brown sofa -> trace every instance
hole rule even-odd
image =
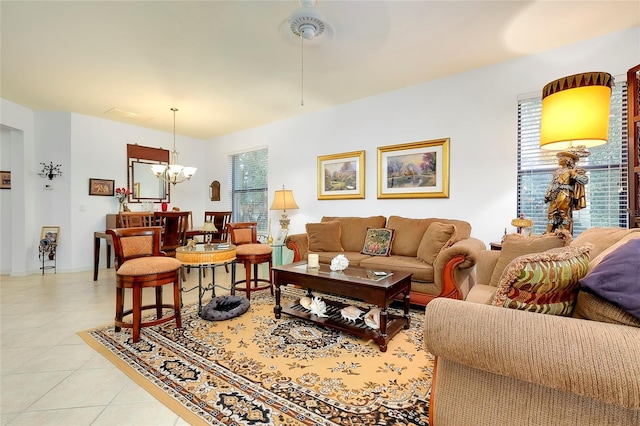
[[[502,424],[553,425],[640,425],[640,319],[596,295],[582,290],[578,294],[572,316],[549,315],[489,305],[497,287],[488,284],[501,252],[482,251],[478,257],[476,276],[478,282],[465,301],[449,300],[436,300],[428,305],[425,311],[424,334],[425,348],[437,358],[432,387],[430,413],[433,426],[497,425]],[[569,244],[576,248],[592,243],[587,275],[607,255],[631,238],[640,238],[640,229],[594,228],[584,232]],[[628,261],[640,262],[637,258]]]
[[[435,297],[446,297],[463,299],[473,284],[473,268],[476,258],[476,253],[486,247],[483,241],[470,237],[471,229],[469,223],[459,220],[431,218],[417,219],[392,216],[387,219],[383,216],[359,217],[330,217],[324,216],[319,224],[339,224],[338,244],[325,244],[322,251],[311,251],[318,254],[320,263],[330,263],[335,256],[342,254],[348,258],[351,266],[358,266],[374,270],[406,271],[413,273],[410,299],[412,304],[425,305]],[[395,230],[390,256],[375,256],[361,253],[367,232],[367,228],[386,228]],[[309,253],[309,240],[311,236],[312,248],[315,240],[313,234],[304,233],[287,236],[286,246],[294,252],[294,261],[306,260]],[[423,241],[423,237],[433,235],[436,228],[454,225],[454,234],[440,250],[441,241]],[[320,233],[324,231],[313,224],[307,224],[307,230],[314,229]],[[433,253],[418,258],[419,251],[431,250]],[[434,222],[434,227],[427,231]],[[425,250],[426,245],[432,246]]]

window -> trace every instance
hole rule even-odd
[[[233,222],[257,222],[259,230],[267,232],[268,223],[268,148],[235,154],[230,156],[230,172],[231,178],[228,180],[232,183],[231,194]]]
[[[628,227],[627,140],[627,103],[626,82],[621,81],[612,89],[609,134],[609,143],[590,149],[591,155],[586,158],[581,158],[577,165],[587,170],[590,182],[586,185],[587,207],[573,212],[574,228],[574,237],[589,227]],[[551,181],[553,171],[558,167],[556,155],[557,151],[548,151],[539,148],[539,136],[542,99],[538,96],[518,99],[518,212],[533,220],[535,234],[541,234],[546,231],[548,205],[543,201],[547,187]]]

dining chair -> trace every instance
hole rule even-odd
[[[251,292],[268,289],[274,294],[271,275],[272,267],[272,247],[268,245],[259,243],[257,236],[257,222],[238,222],[236,223],[229,223],[225,226],[228,230],[231,243],[236,246],[236,263],[232,266],[235,268],[237,263],[244,264],[246,277],[244,281],[244,287],[237,287],[238,284],[243,284],[242,279],[232,284],[231,293],[234,296],[236,288],[245,291],[247,299],[250,299]],[[258,265],[263,263],[268,263],[268,279],[259,278],[258,271]],[[259,283],[267,283],[260,287]]]
[[[137,227],[145,227],[152,226],[155,224],[153,212],[124,212],[119,214],[120,223],[120,227],[124,228]]]
[[[220,243],[221,242],[228,242],[228,235],[227,224],[231,222],[232,211],[224,211],[220,212],[212,211],[205,211],[204,216],[205,222],[210,221],[214,224],[218,231],[217,233],[213,233],[212,238],[212,242]]]
[[[161,324],[175,319],[177,329],[182,327],[180,310],[181,306],[180,275],[182,263],[176,259],[166,256],[161,250],[161,227],[134,227],[110,229],[106,231],[112,238],[117,263],[116,278],[116,298],[115,331],[119,332],[123,328],[132,328],[132,339],[134,343],[139,342],[141,328]],[[151,287],[155,289],[155,304],[142,305],[142,289]],[[173,304],[163,304],[163,285],[173,284]],[[131,309],[124,310],[125,289],[132,289],[132,305]],[[156,312],[155,318],[142,321],[142,312],[154,308]],[[163,308],[171,309],[172,313],[164,317]],[[132,314],[132,321],[124,321],[124,317]]]
[[[155,212],[154,215],[158,225],[162,227],[162,239],[161,250],[171,257],[175,257],[175,250],[179,247],[186,245],[186,234],[188,227],[188,219],[191,212],[185,211],[174,211],[168,212]]]

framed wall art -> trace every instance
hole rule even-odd
[[[449,198],[449,138],[380,147],[378,149],[378,198]]]
[[[114,196],[115,180],[89,178],[89,195],[104,196]]]
[[[0,171],[0,189],[11,189],[11,172],[9,171]]]
[[[45,239],[49,240],[51,244],[59,244],[59,240],[60,226],[42,226],[40,240],[44,240]]]
[[[319,156],[317,168],[318,176],[318,200],[333,199],[365,199],[365,175],[364,171],[365,163],[365,150],[338,154]]]

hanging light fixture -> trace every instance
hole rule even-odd
[[[176,147],[175,113],[179,110],[176,108],[170,108],[173,113],[173,149],[171,153],[171,160],[169,165],[164,165],[160,164],[151,166],[153,173],[160,179],[162,179],[174,185],[191,179],[198,169],[194,167],[185,167],[179,164],[178,158],[178,154]]]
[[[294,35],[300,37],[301,43],[301,106],[304,106],[304,40],[312,40],[324,33],[326,24],[326,19],[322,12],[314,8],[316,0],[299,0],[301,6],[293,12],[289,20],[290,28]]]

